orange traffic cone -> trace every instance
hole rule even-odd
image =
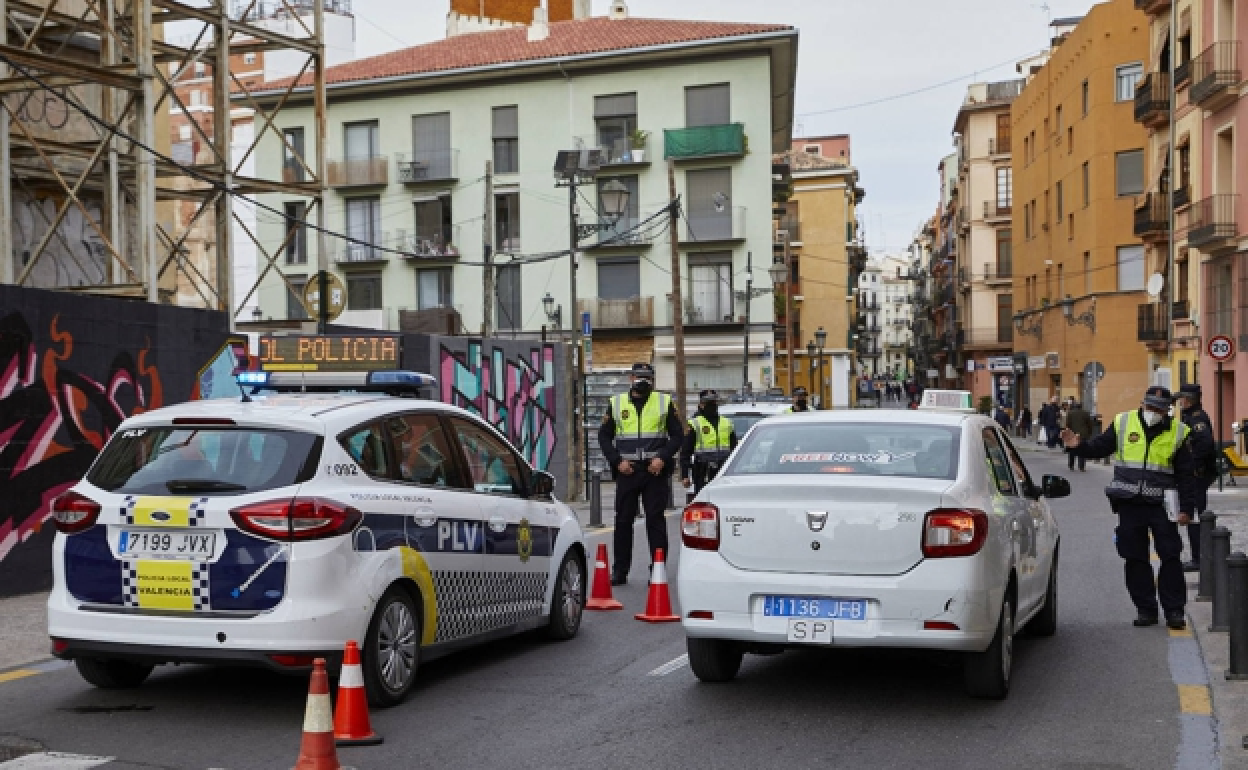
[[[376,745],[383,742],[383,738],[372,730],[370,722],[362,672],[358,644],[353,639],[346,644],[339,682],[338,698],[334,715],[334,735],[336,746],[359,746]]]
[[[671,604],[665,566],[665,557],[663,549],[657,549],[652,570],[645,612],[634,616],[639,620],[651,623],[676,622],[680,620],[679,616],[673,614]]]
[[[605,543],[600,543],[596,554],[591,595],[586,604],[586,609],[603,611],[612,610],[619,610],[623,608],[623,604],[614,598],[609,573],[607,547]]]
[[[305,716],[300,754],[294,770],[340,770],[341,766],[337,759],[334,741],[330,696],[324,658],[316,658],[314,662],[314,667],[311,677]]]

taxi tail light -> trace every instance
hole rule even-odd
[[[685,508],[682,515],[681,531],[683,544],[687,547],[692,549],[714,551],[718,550],[720,543],[719,510],[716,506],[706,503],[694,503]]]
[[[969,556],[978,553],[986,541],[989,526],[988,517],[983,511],[972,509],[937,509],[926,514],[923,531],[922,552],[926,558],[941,558]]]
[[[362,513],[354,508],[321,498],[294,498],[249,504],[230,511],[230,515],[241,530],[263,537],[285,541],[303,541],[332,537],[348,533],[355,529],[362,519]]]
[[[101,512],[101,506],[94,501],[74,491],[68,491],[54,499],[52,506],[52,519],[57,530],[66,534],[74,534],[87,530],[95,524]]]

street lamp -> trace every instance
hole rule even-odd
[[[781,263],[776,263],[767,270],[775,287],[780,287],[786,285],[787,281],[787,268]]]
[[[612,227],[621,219],[628,208],[630,193],[627,187],[617,179],[612,179],[600,188],[599,197],[601,209],[599,213]]]
[[[824,370],[824,350],[828,336],[826,331],[823,327],[819,327],[815,333],[815,339],[818,350],[819,364],[819,409],[825,409],[824,392],[825,384],[828,379],[827,373]]]
[[[813,393],[815,385],[815,358],[817,347],[814,341],[809,341],[806,347],[808,355],[809,371],[808,377],[809,381],[809,385],[808,392]]]
[[[562,306],[556,307],[555,300],[551,294],[547,292],[542,300],[544,312],[548,319],[556,328],[560,328],[562,324]]]

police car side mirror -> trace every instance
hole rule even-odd
[[[534,471],[532,478],[532,493],[535,498],[552,498],[555,487],[555,477],[550,473],[543,471]]]
[[[1042,485],[1045,498],[1055,499],[1068,497],[1071,493],[1071,489],[1069,481],[1063,477],[1052,475],[1044,475]]]

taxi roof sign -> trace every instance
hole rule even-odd
[[[941,390],[929,389],[924,391],[922,401],[918,409],[930,410],[953,411],[972,413],[975,411],[972,405],[972,395],[970,391],[954,390]]]

